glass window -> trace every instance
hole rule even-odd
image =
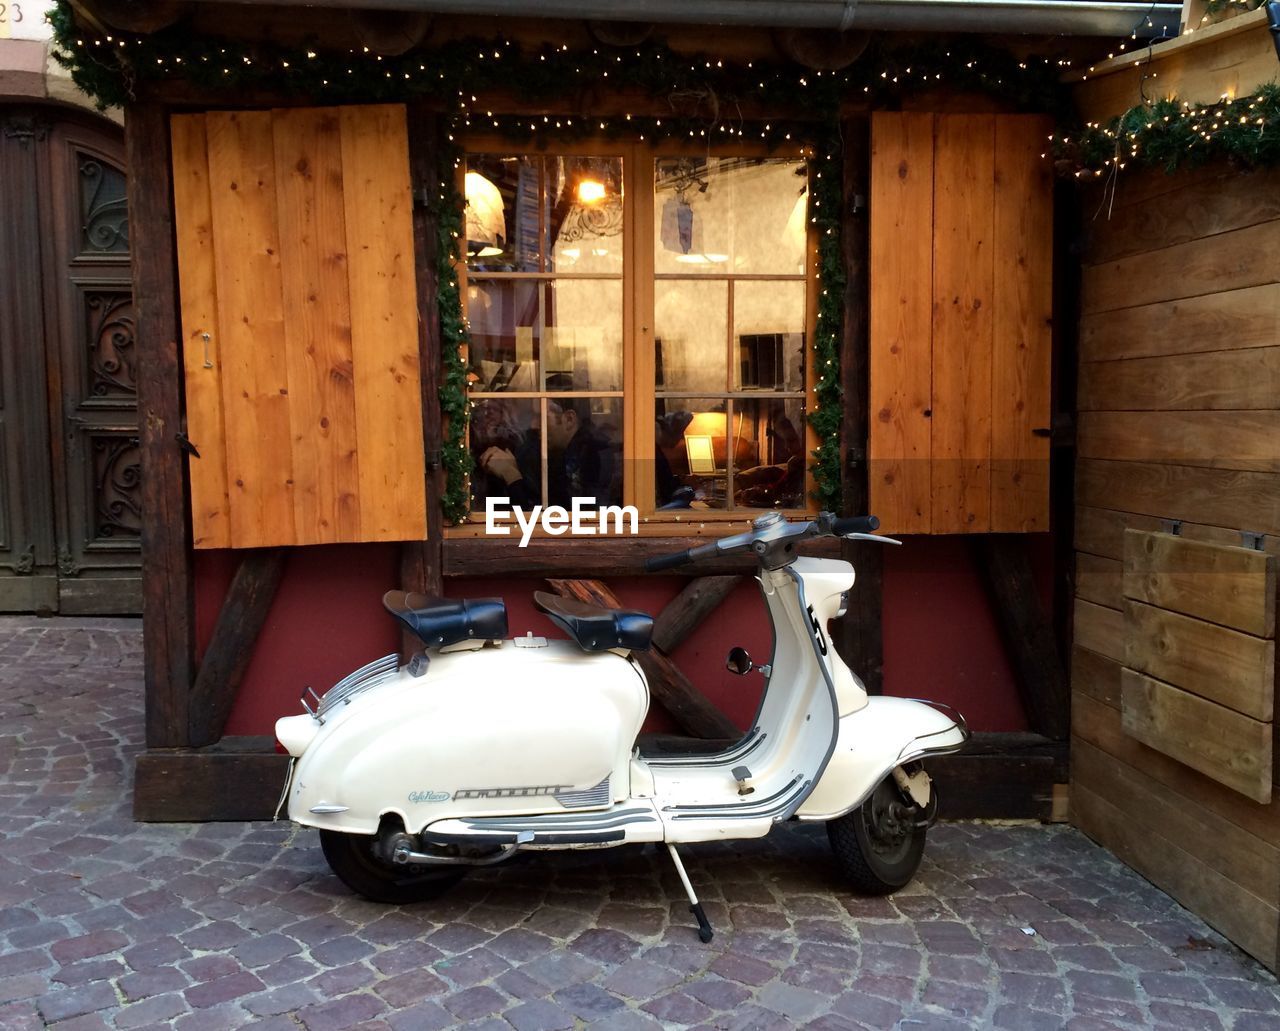
[[[654,214],[655,444],[654,504],[659,509],[728,510],[805,507],[805,358],[806,280],[805,164],[792,159],[658,157],[653,163]]]
[[[465,300],[470,336],[467,364],[471,400],[472,508],[482,512],[489,497],[508,497],[515,506],[571,505],[573,497],[595,497],[598,504],[634,503],[661,519],[689,510],[707,513],[806,508],[807,280],[806,165],[797,158],[662,155],[638,145],[618,154],[526,154],[489,152],[468,154],[465,170]],[[636,212],[626,202],[627,190],[653,191]]]
[[[570,506],[574,497],[595,498],[598,505],[623,503],[623,249],[624,243],[623,160],[615,156],[470,154],[464,176],[467,280],[466,304],[469,327],[468,378],[471,400],[472,510],[483,510],[488,497],[508,497],[512,505],[527,508],[537,504]]]

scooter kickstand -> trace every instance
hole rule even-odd
[[[667,847],[690,902],[690,910],[698,921],[699,928],[698,933],[700,940],[705,944],[712,940],[714,932],[696,895],[674,844],[668,843]]]

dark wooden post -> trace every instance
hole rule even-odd
[[[146,709],[146,742],[151,748],[189,745],[188,710],[194,660],[193,577],[184,458],[176,437],[183,431],[182,400],[183,368],[177,314],[176,262],[168,113],[158,101],[143,96],[126,111],[126,147],[135,326],[138,410],[141,459],[142,564]]]
[[[1065,670],[1057,649],[1052,623],[1045,613],[1037,592],[1026,540],[1018,534],[987,534],[975,538],[977,559],[1014,672],[1017,686],[1032,730],[1054,740],[1066,740],[1070,732],[1070,695]]]
[[[870,120],[864,114],[842,120],[843,164],[841,236],[846,276],[840,369],[844,403],[842,425],[842,515],[868,515],[869,497],[868,464],[869,419],[869,317],[870,299],[869,266]],[[856,578],[845,617],[836,622],[834,641],[842,657],[873,694],[881,693],[883,684],[882,592],[884,544],[842,542],[841,557],[855,565]]]
[[[212,636],[195,678],[189,702],[190,745],[197,747],[212,744],[220,740],[259,635],[266,621],[286,564],[286,550],[282,548],[249,550],[245,552],[220,611]]]
[[[417,281],[424,448],[426,458],[427,540],[404,543],[401,550],[401,584],[403,588],[433,595],[442,594],[442,568],[443,522],[440,502],[445,486],[440,461],[442,442],[442,420],[439,397],[441,355],[437,268],[438,252],[437,223],[432,213],[439,200],[438,137],[439,128],[436,113],[419,100],[407,105],[411,178],[415,197],[414,228]],[[421,644],[411,634],[405,639],[408,650],[416,650]]]

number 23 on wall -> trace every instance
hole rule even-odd
[[[0,2],[0,38],[10,38],[12,26],[23,21],[23,12],[20,4]]]

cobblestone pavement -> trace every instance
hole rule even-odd
[[[1142,1026],[1251,1029],[1280,1028],[1280,994],[1271,976],[1167,897],[1069,827],[946,824],[935,828],[918,881],[892,899],[862,899],[838,890],[822,828],[785,826],[764,842],[686,849],[686,861],[718,933],[710,945],[699,944],[674,872],[653,847],[533,858],[475,874],[436,905],[396,910],[354,898],[327,870],[314,834],[278,824],[145,825],[130,821],[131,763],[141,744],[140,634],[137,621],[0,619],[0,1028],[231,1028],[557,1029],[589,1024],[607,1028],[1101,1028]]]

